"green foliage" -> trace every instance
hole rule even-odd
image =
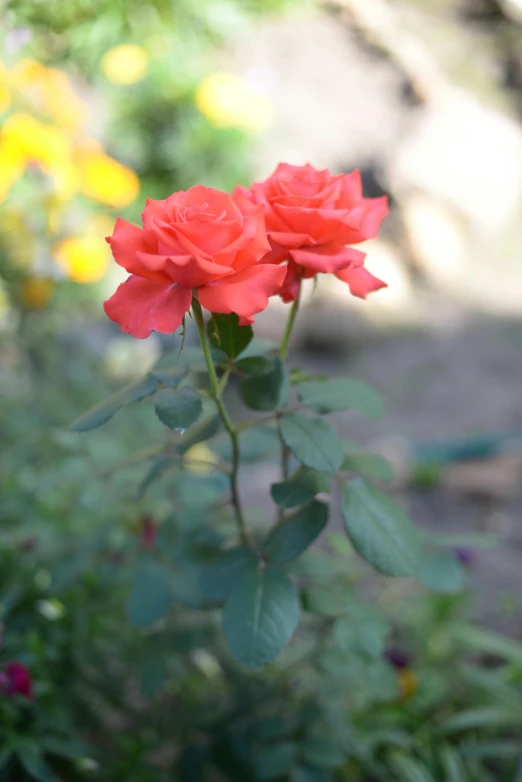
[[[233,359],[240,355],[247,347],[253,338],[253,330],[251,326],[239,326],[239,320],[237,315],[233,313],[228,315],[213,314],[212,318],[209,320],[207,328],[211,343],[214,348],[222,350],[229,358]]]
[[[297,590],[285,573],[270,565],[264,566],[259,562],[237,574],[231,586],[223,614],[223,630],[230,648],[235,658],[244,665],[250,668],[258,667],[274,660],[287,644],[295,631],[299,617],[299,600]]]
[[[342,495],[342,510],[345,527],[348,534],[359,554],[383,574],[390,576],[416,576],[420,558],[420,539],[419,534],[404,511],[385,495],[361,479],[355,479],[344,485]]]
[[[255,373],[251,376],[243,377],[240,382],[240,392],[242,401],[248,408],[258,411],[270,411],[283,406],[287,401],[289,389],[288,376],[288,371],[279,358],[275,358],[270,362],[268,370],[260,374]]]
[[[315,419],[299,413],[294,413],[283,416],[280,421],[281,433],[286,444],[299,461],[311,468],[334,475],[342,464],[342,450],[340,438],[332,427],[321,419]]]
[[[272,484],[270,491],[273,500],[282,508],[291,508],[303,505],[307,503],[311,500],[319,493],[327,493],[330,488],[330,478],[324,473],[305,467],[300,467],[294,474],[284,481]]]
[[[190,387],[183,387],[179,389],[162,389],[156,392],[154,396],[155,410],[158,417],[162,423],[169,428],[182,433],[197,422],[202,413],[202,401],[200,396]]]
[[[144,561],[136,571],[127,604],[127,615],[130,622],[133,626],[138,627],[149,625],[161,618],[169,607],[172,600],[171,575],[169,570],[153,561]]]
[[[304,552],[322,532],[326,524],[328,516],[328,507],[324,502],[314,501],[284,519],[276,526],[272,530],[262,544],[261,551],[269,563],[279,564],[294,559]]]
[[[318,381],[301,382],[298,387],[298,399],[306,407],[316,413],[326,413],[351,409],[356,409],[369,418],[377,418],[381,416],[383,411],[383,404],[380,396],[371,386],[353,379],[334,378]]]

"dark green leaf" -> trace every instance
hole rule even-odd
[[[127,615],[131,624],[136,627],[146,626],[156,621],[162,617],[170,606],[172,600],[171,575],[168,569],[152,561],[148,561],[141,564],[136,573],[127,605]]]
[[[83,743],[75,739],[52,736],[48,736],[40,740],[39,744],[40,748],[44,750],[46,754],[50,754],[69,759],[76,759],[86,755],[87,749]]]
[[[200,577],[201,589],[205,599],[210,602],[221,602],[227,599],[231,586],[235,579],[243,570],[255,568],[259,561],[257,555],[248,547],[237,547],[224,552],[202,569]]]
[[[449,550],[441,550],[423,553],[418,568],[417,579],[426,586],[434,591],[445,593],[454,593],[460,591],[463,587],[465,579],[464,569],[453,551]]]
[[[276,563],[282,563],[296,558],[308,548],[324,529],[328,516],[328,507],[324,502],[313,501],[274,527],[260,548],[269,562]]]
[[[184,387],[175,390],[167,389],[162,389],[155,394],[154,399],[156,413],[161,422],[171,429],[175,430],[181,433],[197,422],[202,412],[202,401],[200,396],[190,387]]]
[[[239,320],[237,314],[233,313],[231,314],[213,314],[211,319],[209,320],[207,328],[211,343],[213,347],[222,351],[230,358],[234,358],[244,351],[253,337],[253,330],[251,326],[239,326]]]
[[[345,526],[348,535],[359,554],[383,574],[391,576],[416,576],[420,556],[420,536],[406,513],[387,496],[361,479],[357,478],[345,484],[342,493],[342,513]]]
[[[142,663],[141,668],[141,692],[145,698],[152,698],[162,687],[167,677],[168,670],[167,661],[167,655],[162,649],[149,655]]]
[[[193,427],[185,435],[182,441],[175,446],[178,453],[182,454],[189,450],[194,445],[212,438],[218,433],[221,426],[221,421],[219,415],[214,415],[211,417],[202,419]]]
[[[295,745],[291,742],[285,741],[274,743],[270,746],[265,748],[254,757],[254,772],[256,779],[263,780],[270,780],[279,778],[289,772],[293,764],[295,755]]]
[[[141,381],[131,384],[89,410],[79,418],[69,427],[71,431],[82,432],[94,429],[104,424],[117,412],[127,404],[140,401],[146,397],[152,395],[155,391],[157,387],[157,381],[150,375]]]
[[[329,492],[330,488],[330,478],[324,473],[306,467],[302,467],[285,481],[272,484],[271,489],[271,495],[273,499],[280,507],[285,508],[297,507],[305,504],[314,498],[316,494]]]
[[[352,379],[333,378],[323,381],[310,381],[299,384],[298,391],[299,401],[307,408],[317,413],[326,413],[351,409],[356,409],[369,418],[377,418],[382,415],[383,405],[381,397],[374,388],[360,381]]]
[[[289,385],[288,380],[288,373],[286,367],[277,357],[270,361],[271,366],[270,371],[263,374],[242,378],[240,382],[240,395],[245,405],[251,409],[259,411],[267,411],[282,407],[287,402]]]
[[[272,661],[282,650],[291,638],[297,625],[299,616],[299,599],[296,589],[286,574],[272,566],[265,568],[258,566],[247,570],[243,569],[233,583],[223,613],[223,629],[232,654],[238,661],[247,667],[254,668]]]
[[[307,466],[331,474],[335,474],[342,464],[342,448],[340,439],[336,431],[323,420],[312,418],[302,414],[296,413],[283,416],[280,422],[282,436],[286,444],[299,461]]]
[[[292,770],[290,777],[290,782],[333,782],[333,777],[328,770],[310,766],[302,766],[300,765]]]
[[[273,370],[274,365],[272,360],[264,356],[251,356],[237,361],[235,365],[237,370],[246,374],[247,375],[256,376],[268,374]]]
[[[187,376],[187,369],[183,368],[175,368],[177,367],[167,370],[156,369],[152,371],[151,375],[156,381],[159,387],[164,386],[170,388],[177,388],[182,380]]]
[[[58,782],[57,778],[52,772],[43,759],[40,750],[36,744],[27,742],[16,751],[21,764],[29,776],[33,779],[39,780],[41,782]]]

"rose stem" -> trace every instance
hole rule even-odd
[[[221,397],[224,389],[220,389],[219,384],[211,352],[211,348],[206,329],[201,306],[195,296],[192,302],[192,310],[199,336],[208,372],[211,395],[215,402],[224,425],[230,437],[232,445],[232,469],[230,475],[230,482],[232,502],[234,507],[241,540],[244,545],[250,545],[246,526],[241,507],[238,490],[239,446],[238,433],[233,424]]]

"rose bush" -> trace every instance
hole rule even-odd
[[[263,182],[256,183],[248,190],[238,185],[234,196],[242,194],[255,204],[264,206],[266,224],[271,250],[262,262],[278,264],[288,261],[285,281],[279,292],[285,302],[297,299],[302,279],[310,278],[319,273],[332,273],[348,284],[353,295],[363,298],[370,293],[387,285],[364,268],[365,253],[347,246],[376,237],[382,221],[388,213],[387,197],[371,199],[363,197],[360,172],[356,170],[350,174],[333,175],[327,170],[319,170],[310,165],[298,166],[281,163],[270,177]]]
[[[286,271],[269,263],[258,263],[270,248],[265,232],[263,205],[255,206],[239,192],[233,197],[217,189],[196,186],[160,201],[148,200],[142,216],[143,230],[119,217],[112,236],[107,239],[117,263],[132,274],[104,305],[106,314],[126,332],[137,338],[145,338],[154,330],[167,334],[179,328],[191,304],[194,290],[202,306],[215,313],[237,313],[242,325],[253,322],[253,315],[265,309],[269,298],[283,283]]]

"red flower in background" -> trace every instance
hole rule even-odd
[[[155,547],[158,527],[157,521],[151,515],[145,515],[140,520],[140,538],[143,548],[147,549],[151,549]]]
[[[31,699],[33,698],[31,674],[28,669],[23,665],[16,661],[9,661],[4,665],[3,669],[0,673],[0,693],[4,693],[9,696],[18,695]]]
[[[279,292],[285,302],[297,299],[302,279],[310,278],[319,273],[332,273],[348,284],[353,295],[363,298],[370,292],[385,287],[385,283],[369,273],[364,267],[365,253],[345,245],[360,243],[376,236],[381,223],[388,213],[387,197],[368,199],[363,197],[360,171],[334,176],[327,170],[318,170],[309,165],[297,166],[281,163],[267,180],[253,185],[249,191],[237,186],[233,196],[245,195],[254,204],[264,206],[267,232],[272,250],[262,259],[263,264],[288,262],[285,280]]]
[[[217,189],[195,186],[186,191],[178,192],[161,201],[147,200],[142,216],[143,230],[118,217],[113,235],[107,238],[116,262],[128,271],[131,275],[104,304],[105,313],[126,332],[137,338],[147,338],[153,330],[168,334],[179,328],[196,292],[201,305],[212,312],[225,314],[233,312],[239,316],[241,324],[251,323],[254,315],[266,308],[270,296],[277,292],[284,280],[285,270],[268,263],[258,263],[270,248],[266,236],[262,206],[254,205],[240,193],[231,196]]]

